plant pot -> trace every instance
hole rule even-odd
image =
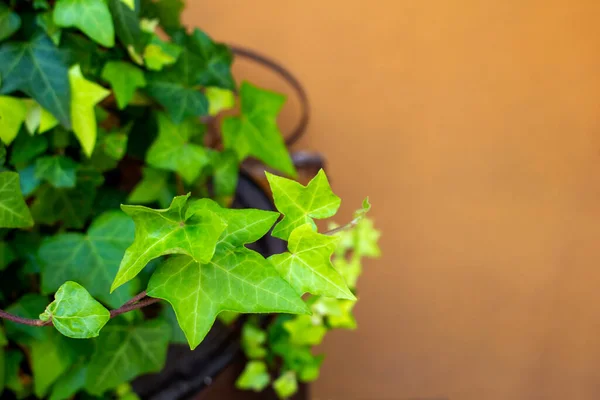
[[[171,345],[168,352],[166,365],[160,373],[143,376],[135,380],[131,385],[141,398],[154,400],[221,399],[263,399],[276,398],[274,394],[245,392],[235,389],[235,381],[244,367],[245,360],[242,355],[240,343],[240,328],[245,318],[243,316],[230,326],[226,326],[218,320],[202,343],[192,352],[187,345]],[[269,195],[249,176],[241,173],[232,208],[254,208],[266,210],[275,210]],[[285,252],[285,242],[268,235],[249,247],[266,257],[273,254]],[[306,395],[300,395],[295,399],[307,399]],[[306,393],[306,387],[298,393]],[[227,372],[219,376],[225,369]]]

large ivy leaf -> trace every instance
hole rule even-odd
[[[168,323],[161,319],[155,319],[136,326],[121,325],[115,321],[105,327],[101,336],[97,339],[96,350],[89,363],[86,385],[86,390],[92,394],[99,396],[105,392],[144,373],[157,372],[163,368],[166,358],[167,347],[171,333]]]
[[[93,40],[106,47],[114,47],[114,26],[108,6],[105,0],[58,0],[55,5],[53,17],[56,24],[62,27],[77,27]]]
[[[35,166],[35,177],[39,180],[44,180],[48,182],[55,188],[70,188],[75,187],[77,178],[76,171],[78,164],[69,157],[61,156],[46,156],[46,157],[37,158]]]
[[[274,201],[277,208],[285,217],[275,227],[272,234],[276,237],[286,240],[294,229],[302,225],[307,223],[316,229],[316,225],[313,219],[323,219],[335,215],[341,203],[341,199],[332,192],[330,185],[324,171],[320,170],[316,176],[310,181],[306,187],[295,181],[277,176],[266,172],[267,178],[273,193]]]
[[[71,85],[71,93],[72,99],[71,110],[73,125],[73,130],[87,156],[91,157],[96,142],[97,132],[97,127],[96,118],[94,110],[95,105],[111,93],[101,86],[91,81],[86,80],[82,74],[79,65],[75,65],[69,71],[69,78]]]
[[[63,282],[68,280],[77,282],[87,288],[91,295],[114,308],[119,307],[131,297],[133,288],[128,284],[120,288],[110,295],[109,291],[110,287],[126,248],[133,242],[134,234],[134,222],[122,212],[116,210],[107,212],[96,218],[92,223],[86,234],[74,233],[66,233],[57,235],[45,240],[39,250],[39,257],[42,264],[41,279],[41,288],[43,293],[49,294],[57,290]]]
[[[67,128],[71,128],[71,91],[69,83],[68,70],[61,53],[48,37],[42,34],[36,36],[28,42],[8,42],[0,45],[0,75],[2,79],[0,90],[0,94],[7,94],[19,90],[33,98],[44,108],[50,112]]]
[[[22,197],[19,181],[19,174],[14,172],[5,171],[0,173],[0,228],[20,228],[31,227],[34,223],[30,212]]]
[[[148,295],[166,300],[173,306],[179,323],[192,349],[202,341],[220,312],[229,311],[248,313],[265,313],[272,312],[303,313],[307,311],[306,306],[299,296],[277,273],[261,255],[244,247],[245,244],[252,243],[266,234],[277,218],[277,213],[258,210],[240,210],[222,209],[213,200],[203,199],[191,204],[188,211],[196,214],[210,210],[227,222],[227,226],[221,235],[214,257],[208,262],[199,262],[187,256],[171,257],[157,268],[148,285]]]
[[[146,86],[146,82],[143,71],[130,63],[121,61],[110,61],[104,67],[102,73],[102,78],[110,83],[115,95],[119,109],[124,109],[131,101],[137,88],[141,88]]]
[[[62,375],[59,378],[53,385],[49,400],[62,400],[71,399],[79,391],[84,388],[87,374],[87,367],[80,362],[72,365],[70,369]]]
[[[296,171],[284,142],[282,135],[277,125],[277,117],[285,101],[285,97],[279,94],[258,88],[244,81],[240,87],[241,107],[241,116],[224,118],[222,125],[223,140],[225,148],[234,150],[241,161],[250,155],[265,162],[269,166],[292,176],[296,176]]]
[[[174,171],[181,175],[186,183],[191,184],[196,180],[202,171],[202,168],[209,163],[209,158],[204,147],[190,142],[190,139],[196,135],[203,133],[204,127],[197,124],[195,120],[185,120],[180,125],[176,125],[163,113],[158,114],[159,135],[148,151],[146,158],[148,164],[152,167]]]
[[[331,257],[338,243],[338,238],[319,234],[315,232],[308,223],[295,229],[289,237],[288,248],[290,252],[271,256],[269,260],[274,264],[278,272],[301,294],[307,293],[345,299],[355,299],[344,280],[334,268],[331,262]]]
[[[7,96],[0,96],[0,140],[9,146],[15,138],[16,138],[23,123],[26,119],[28,111],[25,103],[20,99]]]
[[[18,14],[12,11],[8,6],[3,3],[0,3],[0,42],[6,39],[12,35],[20,28],[21,24],[21,19]]]
[[[82,286],[75,282],[67,281],[59,288],[55,295],[55,299],[40,316],[41,320],[46,321],[51,320],[54,326],[59,332],[68,337],[80,339],[90,338],[98,336],[100,331],[110,319],[110,312],[90,295],[88,291]]]
[[[153,259],[165,254],[186,254],[199,261],[206,263],[212,258],[218,240],[226,225],[219,216],[208,210],[191,211],[187,210],[186,204],[190,194],[175,197],[168,209],[156,210],[142,206],[131,206],[125,205],[121,208],[135,221],[135,241],[127,250],[122,260],[117,274],[111,288],[111,292],[120,286],[132,279]]]

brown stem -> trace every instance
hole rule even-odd
[[[145,290],[134,297],[119,308],[110,311],[110,317],[113,318],[119,315],[154,304],[160,301],[160,299],[154,298],[144,298],[148,295]],[[13,322],[36,327],[46,326],[52,324],[52,320],[45,321],[34,319],[19,317],[2,310],[0,310],[0,319],[5,319]]]

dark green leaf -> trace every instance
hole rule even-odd
[[[147,93],[158,101],[167,111],[172,120],[176,123],[181,123],[186,117],[196,117],[208,114],[208,102],[205,95],[197,89],[185,87],[179,83],[173,82],[163,81],[152,79],[148,84],[146,88]]]
[[[2,3],[0,3],[0,41],[5,40],[17,31],[21,25],[21,19],[18,14],[12,11],[9,7]]]
[[[108,0],[111,13],[113,18],[115,31],[117,36],[125,48],[129,49],[132,52],[139,55],[143,52],[145,39],[144,35],[140,27],[138,16],[138,10],[133,10],[121,0]]]
[[[31,165],[27,167],[18,171],[20,179],[20,184],[21,190],[24,196],[27,197],[34,193],[40,185],[41,181],[35,176],[35,165]]]
[[[7,172],[0,172],[0,228],[20,228],[31,227],[34,223],[30,212],[22,197],[19,181],[19,174],[14,172]]]
[[[36,20],[37,25],[41,27],[44,31],[50,38],[54,44],[58,46],[62,35],[62,30],[54,21],[53,13],[50,11],[38,14]]]
[[[8,243],[4,241],[0,241],[0,271],[1,271],[6,268],[9,264],[16,260],[16,256],[14,252]]]
[[[235,83],[231,74],[231,65],[233,61],[233,56],[231,50],[225,45],[216,43],[205,33],[196,28],[193,33],[189,38],[187,42],[188,49],[202,59],[202,63],[197,66],[196,79],[195,83],[204,86],[215,86],[231,90],[235,90]]]
[[[0,94],[7,94],[19,90],[33,98],[44,108],[49,111],[67,128],[71,128],[71,97],[67,66],[64,64],[62,54],[46,35],[37,35],[30,42],[9,42],[0,46],[0,74],[2,78],[2,86],[0,86]]]
[[[97,339],[96,351],[89,362],[86,386],[86,390],[95,395],[100,395],[107,391],[144,373],[157,372],[163,368],[165,362],[167,348],[171,332],[169,325],[161,319],[155,319],[136,326],[119,325],[116,320],[107,325],[104,329],[101,336]]]
[[[71,188],[75,187],[77,178],[76,171],[78,164],[69,157],[61,156],[45,156],[37,159],[35,167],[35,175],[36,179],[48,181],[54,188]]]
[[[16,350],[9,350],[5,352],[5,366],[4,370],[5,374],[5,387],[9,389],[15,393],[19,399],[25,397],[25,388],[21,379],[19,375],[20,365],[24,357],[22,353]]]
[[[240,92],[241,102],[241,116],[224,118],[222,125],[223,140],[225,148],[234,150],[237,154],[239,159],[242,160],[249,156],[255,157],[266,163],[267,165],[292,176],[296,176],[296,171],[284,142],[282,135],[277,125],[277,117],[285,101],[285,97],[270,91],[260,89],[244,81],[241,86]]]
[[[181,14],[184,9],[185,3],[181,0],[161,0],[157,1],[147,0],[142,1],[142,7],[143,13],[146,18],[153,19],[157,18],[160,22],[161,27],[168,32],[181,28]]]
[[[119,307],[131,297],[133,288],[129,285],[119,289],[112,294],[108,294],[110,287],[126,248],[133,242],[134,230],[134,225],[132,220],[120,211],[114,210],[103,214],[94,220],[86,234],[74,233],[59,234],[44,241],[39,251],[39,255],[42,266],[42,292],[48,294],[57,290],[63,282],[69,280],[77,282],[82,285],[95,297],[114,308]]]
[[[71,366],[71,368],[58,379],[53,386],[49,400],[66,400],[72,398],[74,394],[84,388],[87,374],[87,367],[79,363]]]
[[[90,295],[88,291],[82,286],[74,282],[68,281],[63,284],[58,290],[55,295],[55,299],[40,316],[40,320],[47,321],[51,320],[53,325],[59,332],[68,337],[82,339],[97,337],[100,331],[110,319],[110,312]]]
[[[40,155],[46,152],[48,148],[48,141],[45,136],[37,135],[33,136],[22,132],[16,139],[12,147],[10,159],[11,165],[26,164]]]
[[[112,18],[105,0],[58,0],[55,5],[53,17],[56,24],[61,27],[77,27],[95,41],[106,47],[114,47],[114,30]]]
[[[57,189],[45,184],[40,188],[34,201],[31,206],[31,211],[36,222],[41,224],[52,225],[60,221],[67,228],[81,228],[85,225],[86,221],[92,210],[92,206],[95,194],[95,189],[83,186],[70,189]]]
[[[142,172],[143,174],[143,178],[133,190],[127,200],[130,204],[147,204],[155,202],[159,202],[162,206],[167,207],[173,196],[173,194],[167,184],[168,172],[145,167]]]

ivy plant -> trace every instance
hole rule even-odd
[[[353,309],[362,257],[378,256],[378,234],[367,216],[368,200],[349,224],[319,232],[316,221],[333,217],[341,204],[322,169],[306,186],[295,180],[298,175],[276,121],[286,97],[246,82],[236,83],[231,72],[233,51],[198,29],[188,30],[181,25],[182,0],[0,0],[0,394],[10,391],[15,398],[63,399],[78,398],[137,398],[127,383],[141,375],[162,370],[169,344],[185,341],[193,351],[204,339],[217,319],[229,324],[244,314],[240,341],[250,362],[236,383],[239,388],[260,391],[270,385],[282,399],[295,393],[299,383],[316,380],[323,356],[313,356],[311,350],[331,328],[355,328]],[[231,208],[238,177],[249,157],[263,162],[277,211]],[[287,242],[287,252],[264,256],[248,246],[269,235]]]

